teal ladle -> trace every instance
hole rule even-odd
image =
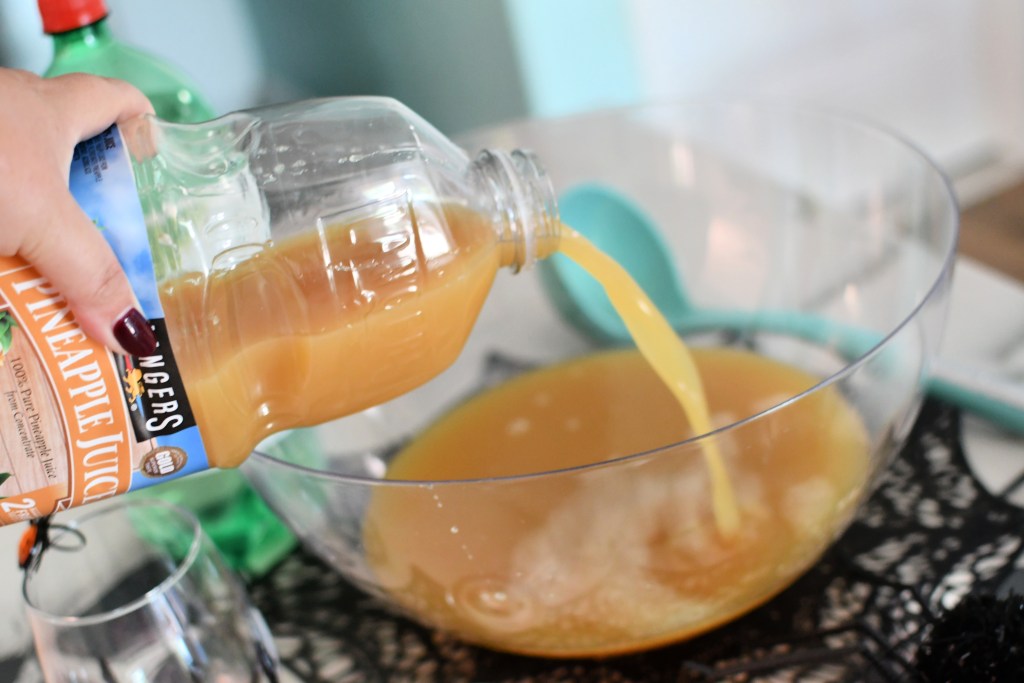
[[[640,208],[620,193],[604,186],[591,184],[574,187],[559,197],[561,219],[626,268],[680,335],[718,331],[738,332],[770,332],[790,336],[831,348],[850,361],[866,355],[884,339],[882,334],[806,312],[782,309],[753,311],[701,308],[693,304],[681,282],[659,230]],[[630,336],[600,285],[581,268],[560,254],[546,260],[540,271],[545,288],[561,313],[573,326],[603,344],[628,343]],[[939,361],[926,385],[929,393],[1020,433],[1024,433],[1024,388],[1001,378],[978,370],[950,367]]]

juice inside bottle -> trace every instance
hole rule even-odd
[[[211,463],[221,467],[237,466],[266,435],[288,428],[317,423],[367,408],[425,382],[455,360],[506,254],[496,240],[488,218],[453,204],[371,216],[363,220],[325,224],[252,255],[232,269],[172,280],[163,285],[161,295],[175,353]]]
[[[200,126],[177,126],[147,119],[124,123],[126,144],[131,150],[167,332],[211,466],[235,467],[267,436],[289,428],[316,424],[374,406],[425,382],[450,365],[459,353],[500,267],[521,268],[553,250],[552,192],[545,176],[526,152],[483,152],[473,159],[400,104],[383,98],[343,98],[236,113]]]

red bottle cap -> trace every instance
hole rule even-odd
[[[84,27],[106,17],[108,13],[104,0],[38,0],[38,5],[43,24],[44,32],[48,34],[62,33]]]

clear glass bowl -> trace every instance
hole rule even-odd
[[[692,346],[737,346],[800,368],[819,380],[808,389],[784,394],[709,436],[672,443],[602,463],[531,475],[459,481],[385,481],[390,458],[408,440],[471,395],[526,368],[544,367],[596,351],[601,343],[568,322],[546,293],[539,270],[500,275],[463,353],[449,371],[401,398],[350,417],[267,441],[243,466],[256,488],[311,550],[353,583],[420,621],[496,649],[546,656],[606,655],[644,649],[695,635],[743,614],[791,584],[841,534],[912,426],[943,326],[958,228],[958,211],[949,185],[933,163],[899,136],[868,124],[828,113],[748,103],[687,103],[596,112],[558,120],[527,121],[478,133],[461,141],[471,153],[482,147],[533,149],[559,192],[595,181],[626,196],[658,225],[694,306],[770,317],[780,311],[803,313],[876,336],[878,343],[863,353],[843,355],[839,339],[816,342],[763,327],[688,335]],[[739,540],[716,542],[708,491],[712,488],[700,456],[708,438],[723,446],[744,442],[743,454],[724,454],[743,514]],[[806,408],[840,396],[862,431],[862,459],[852,464],[827,444],[836,424]],[[806,479],[801,462],[844,472],[842,483]],[[395,553],[394,541],[422,547],[407,554]],[[489,444],[480,442],[479,457],[487,459]]]

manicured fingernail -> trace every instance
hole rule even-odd
[[[113,328],[113,333],[118,342],[127,353],[133,356],[147,356],[155,353],[157,341],[147,319],[136,308],[131,308],[116,322]]]

